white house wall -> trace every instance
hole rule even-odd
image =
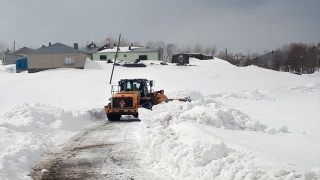
[[[158,60],[158,52],[119,52],[118,55],[117,61],[120,60],[133,62],[137,59],[139,59],[139,56],[142,55],[147,55],[148,60]],[[113,60],[115,57],[116,52],[110,52],[100,53],[98,52],[93,54],[93,60],[98,61],[106,61],[110,59]],[[105,60],[101,60],[100,57],[101,55],[105,55],[107,56]]]

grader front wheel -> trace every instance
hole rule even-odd
[[[134,119],[135,118],[138,118],[139,114],[138,116],[138,113],[137,113],[133,114]]]

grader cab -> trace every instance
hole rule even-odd
[[[162,102],[166,102],[174,100],[185,101],[190,101],[190,98],[174,99],[168,99],[164,94],[164,90],[155,91],[151,88],[156,84],[153,80],[141,79],[121,79],[118,83],[118,85],[112,85],[111,90],[112,98],[111,96],[110,101],[106,107],[105,105],[105,112],[107,116],[110,121],[116,121],[121,119],[121,115],[131,115],[138,119],[139,114],[138,112],[138,108],[144,108],[152,110],[153,105],[156,105]]]

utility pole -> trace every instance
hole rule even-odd
[[[14,42],[14,48],[13,48],[15,52],[15,40]]]
[[[226,51],[226,60],[228,60],[227,51],[227,49],[225,49]]]
[[[115,65],[118,54],[120,41],[121,37],[121,35],[120,33],[117,47],[117,49],[114,62],[113,65],[112,71],[109,84],[111,84],[112,79]]]

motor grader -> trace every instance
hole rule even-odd
[[[117,121],[121,119],[121,115],[131,115],[135,118],[138,118],[139,115],[138,110],[140,108],[144,108],[152,110],[153,105],[156,105],[160,103],[174,100],[185,101],[191,101],[189,97],[180,99],[168,99],[164,94],[164,90],[155,91],[151,88],[155,85],[155,81],[151,80],[143,79],[121,79],[118,83],[118,85],[111,85],[111,91],[112,97],[109,99],[110,101],[106,107],[104,108],[107,115],[109,121]]]

